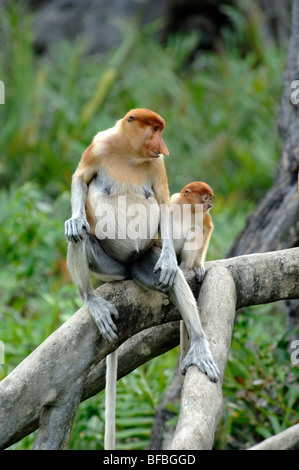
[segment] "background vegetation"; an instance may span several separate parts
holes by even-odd
[[[1,142],[0,147],[0,223],[0,339],[5,343],[5,364],[0,366],[0,380],[82,305],[65,267],[66,243],[64,236],[64,220],[70,217],[70,181],[81,154],[96,132],[111,126],[131,108],[146,107],[157,111],[166,119],[167,127],[164,134],[171,156],[166,159],[170,190],[175,193],[190,181],[205,180],[213,187],[216,195],[212,214],[215,226],[208,259],[222,258],[258,201],[271,185],[279,157],[280,143],[276,127],[276,119],[281,97],[285,55],[277,47],[264,44],[260,34],[258,16],[253,24],[236,10],[231,10],[234,32],[224,31],[225,40],[219,53],[202,52],[189,60],[197,39],[196,34],[172,37],[162,46],[152,36],[158,24],[152,24],[140,31],[134,23],[126,27],[124,42],[104,58],[84,55],[84,44],[63,42],[53,47],[50,56],[36,56],[33,49],[30,15],[22,8],[13,5],[8,12],[0,11],[0,78],[6,85],[6,102],[0,109]],[[289,332],[285,329],[283,304],[246,309],[240,314],[236,324],[231,354],[224,384],[225,405],[215,444],[218,449],[237,449],[246,447],[299,421],[298,369],[292,367],[286,347]],[[117,427],[118,449],[146,449],[156,407],[172,377],[178,354],[176,349],[144,365],[118,384]],[[70,449],[101,449],[103,445],[103,393],[81,404],[77,414],[70,442]],[[29,449],[35,436],[29,436],[12,448]]]

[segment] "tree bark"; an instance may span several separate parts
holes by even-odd
[[[103,339],[84,306],[58,329],[0,383],[0,449],[9,446],[40,426],[40,430],[35,448],[66,448],[72,421],[80,400],[103,389],[103,367],[96,366],[108,354],[134,335],[146,329],[163,324],[180,320],[180,315],[165,295],[138,287],[132,280],[123,282],[106,284],[97,290],[106,299],[115,304],[120,314],[118,321],[119,342],[115,344],[108,343]],[[210,268],[219,267],[229,271],[235,283],[237,296],[236,303],[237,308],[255,304],[277,301],[282,299],[299,297],[299,273],[298,266],[299,248],[264,254],[250,255],[207,263],[207,273]],[[134,363],[124,365],[120,356],[120,370],[124,373],[140,363],[140,354],[143,361],[160,353],[161,346],[157,352],[143,337],[133,357]],[[222,356],[222,348],[218,334],[218,318],[216,324],[211,325],[210,345],[214,344],[218,352]],[[197,299],[200,286],[194,279],[192,271],[186,273],[186,277]],[[204,300],[218,311],[221,306],[214,304],[213,298]],[[124,358],[130,353],[124,344]],[[225,285],[223,293],[219,293],[218,300],[225,295]],[[159,338],[155,346],[164,342],[163,338]],[[95,379],[96,369],[102,378]],[[225,339],[230,342],[230,333]],[[65,409],[66,402],[71,408]],[[81,387],[83,392],[79,399]],[[173,343],[167,338],[168,344]],[[207,381],[202,386],[206,387]]]
[[[212,448],[216,429],[222,414],[223,403],[222,396],[222,384],[230,349],[237,301],[236,285],[229,269],[222,267],[212,267],[207,273],[202,285],[198,305],[202,320],[203,327],[209,340],[212,354],[220,370],[220,379],[217,384],[213,383],[194,366],[189,368],[185,377],[182,391],[180,412],[179,419],[170,450],[208,450]],[[218,330],[215,335],[215,326]]]

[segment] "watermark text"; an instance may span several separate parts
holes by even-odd
[[[291,343],[290,347],[293,351],[294,350],[291,354],[291,363],[294,365],[298,365],[299,363],[299,340],[293,340]]]
[[[292,104],[297,105],[299,102],[299,80],[295,80],[291,82],[291,88],[296,90],[291,93],[290,100]]]
[[[195,250],[200,249],[203,243],[203,204],[197,204],[193,207],[189,204],[180,205],[176,204],[171,205],[171,209],[167,204],[140,204],[136,203],[132,204],[127,204],[126,196],[118,196],[117,202],[113,204],[107,203],[98,204],[95,211],[96,220],[95,231],[96,236],[100,240],[108,239],[113,240],[124,240],[128,239],[133,240],[145,240],[158,238],[158,233],[162,239],[185,240],[184,250]]]

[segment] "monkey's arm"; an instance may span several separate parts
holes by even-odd
[[[199,252],[202,246],[203,241],[202,232],[199,228],[192,227],[192,229],[187,232],[185,236],[184,244],[180,253],[180,267],[188,269],[192,268],[196,266],[197,259],[199,258]]]
[[[159,230],[159,234],[161,239],[162,245],[162,249],[160,257],[156,265],[155,264],[154,273],[161,269],[159,281],[159,285],[162,287],[172,287],[174,284],[178,269],[177,260],[174,248],[172,237],[172,218],[169,209],[168,205],[164,204],[161,209],[161,220]]]
[[[78,175],[79,171],[77,170],[73,177],[72,186],[72,218],[65,222],[65,234],[69,241],[67,257],[67,265],[70,273],[77,287],[80,296],[105,339],[111,342],[117,341],[117,329],[113,319],[118,317],[118,312],[114,305],[97,295],[94,291],[90,281],[89,266],[89,261],[100,270],[105,266],[107,270],[112,268],[112,275],[116,267],[116,274],[120,270],[120,274],[124,275],[125,268],[119,263],[112,259],[107,260],[107,256],[98,244],[94,244],[90,235],[88,235],[90,229],[86,217],[85,205],[88,191],[88,185],[85,181],[84,174]]]
[[[83,240],[90,231],[90,227],[87,220],[85,207],[86,203],[88,189],[88,185],[96,173],[97,164],[99,163],[96,158],[92,143],[84,152],[80,161],[77,169],[72,178],[71,195],[72,217],[65,222],[65,234],[67,239],[71,242],[75,243]]]
[[[162,244],[162,249],[160,257],[154,269],[154,272],[161,268],[161,272],[159,281],[161,287],[173,286],[174,284],[178,269],[177,261],[173,241],[173,215],[169,208],[169,195],[166,172],[163,161],[161,159],[161,166],[160,170],[157,174],[159,175],[159,179],[154,183],[153,187],[157,200],[160,205],[160,216],[159,233]]]
[[[87,222],[85,206],[88,188],[88,187],[83,178],[79,177],[75,174],[73,177],[72,182],[71,193],[72,217],[65,222],[65,234],[67,239],[71,242],[75,243],[84,239],[89,232],[90,228],[88,222]]]
[[[205,274],[205,270],[204,263],[209,245],[212,233],[214,228],[211,217],[209,213],[204,213],[203,240],[203,244],[201,248],[198,252],[195,264],[193,268],[194,272],[195,272],[197,281],[202,281]]]

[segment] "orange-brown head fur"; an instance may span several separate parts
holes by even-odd
[[[211,187],[205,182],[197,181],[198,182],[193,182],[187,185],[181,190],[180,195],[182,202],[191,204],[192,208],[196,204],[203,204],[204,211],[208,211],[212,206],[211,202],[214,195]]]
[[[75,174],[74,178],[82,178],[86,184],[89,184],[94,176],[101,171],[117,182],[125,185],[129,183],[136,186],[140,186],[152,179],[154,192],[160,204],[169,200],[169,193],[165,168],[163,158],[158,158],[160,154],[168,155],[168,151],[163,141],[161,134],[165,124],[164,119],[156,113],[145,109],[133,109],[127,113],[125,117],[116,122],[115,126],[100,132],[95,136],[91,144],[84,152]]]
[[[123,119],[127,121],[129,121],[130,117],[135,117],[136,122],[142,123],[145,125],[152,126],[156,125],[160,126],[162,130],[166,127],[165,120],[158,114],[150,110],[143,108],[139,108],[137,109],[133,109],[128,112]]]
[[[127,143],[130,143],[131,150],[134,152],[136,157],[147,158],[149,157],[154,158],[158,158],[162,154],[168,157],[169,153],[168,150],[162,138],[162,132],[165,127],[165,121],[161,116],[154,112],[143,108],[138,109],[133,109],[127,113],[121,121],[121,125],[127,137]]]

